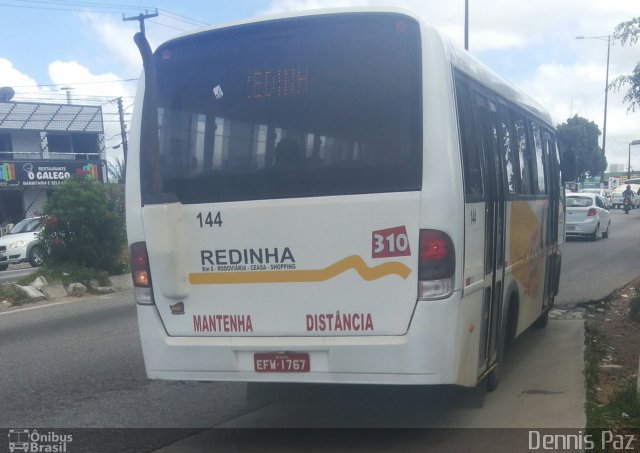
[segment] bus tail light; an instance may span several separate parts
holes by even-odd
[[[134,288],[134,293],[135,299],[138,304],[149,305],[154,304],[151,282],[150,270],[148,256],[145,242],[138,242],[131,244],[130,249],[131,266]]]
[[[436,230],[421,230],[419,241],[419,266],[418,273],[419,277],[418,292],[418,296],[419,300],[433,300],[445,298],[452,294],[454,285],[455,261],[455,252],[452,240],[446,233]]]
[[[591,217],[596,216],[597,212],[595,208],[590,208],[587,214],[588,217]]]

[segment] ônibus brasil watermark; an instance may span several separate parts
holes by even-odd
[[[64,453],[68,452],[67,445],[73,441],[72,434],[59,434],[53,431],[39,432],[35,429],[31,430],[27,429],[10,429],[8,434],[9,442],[9,449],[11,453],[15,452],[38,453]]]

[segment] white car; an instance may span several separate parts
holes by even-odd
[[[611,192],[606,189],[592,188],[588,188],[584,189],[580,189],[580,193],[592,193],[599,194],[602,198],[604,202],[606,209],[611,209],[612,205],[612,196]]]
[[[601,236],[603,238],[608,238],[611,224],[610,214],[608,209],[606,209],[604,200],[599,194],[587,193],[572,193],[566,195],[566,227],[565,231],[567,236],[585,236],[590,238],[595,241]]]
[[[0,237],[0,271],[6,270],[9,264],[15,264],[29,261],[32,267],[37,267],[43,264],[43,251],[42,247],[38,245],[39,240],[38,234],[42,228],[42,222],[40,217],[34,217],[25,219],[17,223],[10,231],[7,235]]]

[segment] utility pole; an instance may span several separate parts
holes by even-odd
[[[140,13],[138,16],[126,17],[126,19],[123,13],[123,21],[126,21],[135,20],[139,21],[140,27],[140,31],[144,36],[145,34],[145,29],[144,22],[145,20],[150,18],[157,17],[158,15],[158,11],[157,8],[155,13],[149,14],[145,9],[145,14]]]
[[[122,98],[118,96],[117,102],[119,117],[120,122],[123,154],[125,167],[126,168],[128,150],[128,146],[126,129],[124,117],[124,112],[122,104]]]

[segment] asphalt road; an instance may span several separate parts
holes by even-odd
[[[30,274],[36,271],[38,269],[31,267],[27,262],[22,264],[14,265],[10,265],[8,269],[4,271],[0,271],[0,284],[13,283],[20,279],[22,277]]]
[[[149,381],[145,376],[131,290],[122,293],[0,313],[0,407],[0,427],[54,429],[69,427],[96,428],[187,428],[183,430],[126,431],[122,432],[76,432],[72,451],[108,452],[125,451],[209,451],[214,444],[217,451],[297,451],[310,440],[307,436],[293,441],[290,436],[264,438],[264,433],[232,430],[207,430],[203,428],[320,427],[439,427],[584,427],[584,391],[582,373],[582,325],[580,321],[551,321],[546,331],[534,331],[520,337],[512,354],[505,364],[501,388],[486,397],[481,390],[461,390],[444,387],[426,389],[381,387],[324,389],[307,393],[305,398],[258,404],[245,402],[245,384]],[[487,431],[471,430],[464,433],[422,431],[409,437],[378,438],[378,433],[361,438],[357,446],[352,438],[338,434],[331,438],[335,449],[370,451],[386,445],[385,451],[443,451],[495,440],[495,432],[487,441]],[[526,441],[527,431],[508,431],[512,444],[501,442],[507,452]],[[314,451],[326,451],[328,438],[315,438]]]
[[[531,428],[584,427],[583,332],[582,321],[552,320],[546,330],[527,332],[517,340],[514,353],[506,361],[500,388],[486,397],[482,392],[439,387],[425,390],[406,388],[315,389],[299,397],[271,403],[247,403],[245,384],[149,381],[145,375],[131,291],[105,296],[0,313],[0,427],[9,428],[165,428],[152,431],[99,432],[97,437],[80,431],[68,452],[160,451],[164,453],[210,451],[213,446],[218,451],[354,451],[525,451],[528,431],[419,431],[408,435],[374,433],[356,434],[307,435],[238,430],[212,430],[206,428],[317,427],[350,427]],[[633,264],[639,240],[640,210],[626,216],[614,210],[611,237],[597,242],[569,241],[565,247],[561,291],[557,301],[561,305],[605,296],[640,274]],[[4,448],[5,435],[0,437],[0,451]]]
[[[614,290],[622,287],[640,275],[640,209],[636,209],[625,215],[622,210],[611,209],[611,216],[612,224],[609,238],[593,242],[587,239],[570,239],[565,243],[562,265],[560,291],[555,301],[556,305],[560,307],[586,301],[602,299],[610,294]]]

